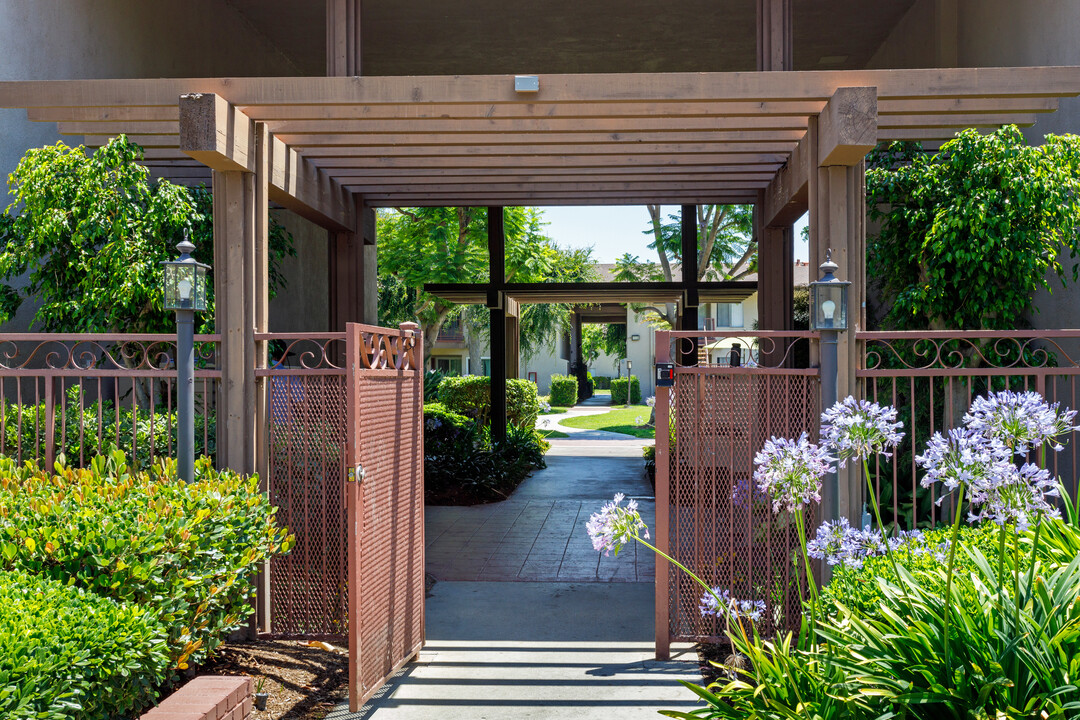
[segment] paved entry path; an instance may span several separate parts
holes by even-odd
[[[654,616],[654,561],[650,553],[627,547],[618,557],[603,558],[593,550],[583,528],[589,515],[617,492],[639,498],[643,516],[652,528],[655,510],[652,491],[642,472],[641,448],[647,441],[620,435],[590,432],[587,437],[553,440],[547,468],[534,474],[505,502],[468,508],[432,507],[426,510],[427,572],[436,580],[426,604],[427,643],[418,661],[410,664],[356,715],[341,706],[327,720],[365,719],[378,720],[480,720],[656,718],[658,709],[690,710],[699,706],[678,679],[699,681],[696,656],[687,646],[668,663],[653,660]]]

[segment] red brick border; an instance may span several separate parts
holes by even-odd
[[[252,699],[253,685],[251,677],[227,676],[202,676],[193,679],[154,708],[143,714],[141,720],[245,720],[252,715]]]

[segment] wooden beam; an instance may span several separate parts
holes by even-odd
[[[477,184],[496,184],[502,187],[513,185],[535,186],[540,185],[561,185],[569,183],[621,184],[630,185],[640,184],[681,183],[705,184],[715,186],[758,184],[765,185],[774,177],[774,173],[725,174],[702,172],[694,174],[663,174],[641,173],[634,175],[624,173],[614,174],[564,174],[558,175],[496,174],[477,177],[472,175],[452,176],[439,176],[428,174],[404,174],[390,177],[354,176],[335,175],[342,185],[354,192],[376,191],[380,188],[400,189],[396,186],[414,186],[420,188],[431,186],[453,186]]]
[[[695,179],[703,176],[724,179],[772,179],[780,164],[759,164],[757,165],[713,166],[704,165],[676,166],[575,168],[571,169],[554,167],[524,168],[510,165],[502,167],[482,168],[428,168],[424,167],[388,168],[323,168],[342,181],[354,178],[368,178],[393,184],[413,182],[475,182],[479,178],[491,179],[502,178],[525,182],[531,180],[540,181],[545,178],[558,179],[581,179],[583,170],[590,179],[608,179],[654,177],[662,177],[668,179]]]
[[[444,158],[404,157],[381,156],[321,158],[313,159],[314,165],[329,170],[334,168],[361,169],[421,168],[426,169],[461,168],[548,168],[563,169],[624,167],[628,168],[685,167],[709,167],[728,166],[734,168],[744,165],[759,166],[764,164],[778,167],[787,160],[787,153],[773,152],[747,153],[687,153],[679,152],[662,156],[625,154],[617,155],[559,155],[525,156],[506,155],[498,156],[455,156]]]
[[[193,94],[180,97],[180,134],[177,140],[180,151],[217,172],[255,172],[254,151],[255,123],[221,97],[214,95]],[[312,164],[277,138],[269,136],[269,199],[329,229],[346,231],[355,228],[355,212],[344,188],[335,180]]]
[[[599,146],[610,144],[629,146],[661,143],[762,144],[794,143],[805,133],[805,126],[794,129],[764,130],[637,132],[528,132],[439,133],[417,132],[406,134],[383,133],[365,134],[276,134],[285,142],[304,148],[336,147],[365,148],[408,147],[487,147],[498,149],[504,146]]]
[[[817,165],[822,166],[852,166],[862,161],[867,153],[875,147],[878,141],[877,90],[873,87],[843,87],[837,89],[820,116],[818,131],[818,152]]]
[[[506,195],[499,193],[466,196],[456,195],[445,195],[402,198],[397,195],[368,195],[363,198],[368,207],[393,207],[402,206],[425,207],[450,207],[465,206],[482,207],[485,201],[497,200],[504,206],[597,206],[652,204],[658,203],[675,205],[688,204],[753,204],[757,194],[752,191],[744,193],[683,193],[677,194],[662,192],[636,193],[573,194],[563,195],[529,194]]]
[[[909,99],[923,97],[1056,97],[1080,95],[1080,75],[1075,67],[1057,67],[857,70],[774,73],[739,72],[719,73],[636,73],[541,75],[541,94],[529,102],[576,103],[686,101],[827,101],[839,87],[877,87],[879,99]],[[215,92],[238,106],[280,105],[285,97],[291,105],[414,105],[470,103],[524,104],[509,75],[492,76],[224,78],[26,81],[0,82],[0,108],[63,107],[172,106],[180,94]]]
[[[785,227],[795,222],[807,211],[809,202],[808,187],[810,172],[816,172],[817,145],[816,132],[811,134],[810,130],[798,144],[787,162],[777,173],[764,192],[764,206],[761,219],[763,228],[778,227]]]
[[[361,50],[361,0],[327,0],[326,6],[327,58],[327,76],[357,76],[361,74],[362,55]],[[353,708],[352,712],[357,712],[359,708]]]
[[[785,155],[793,150],[797,140],[779,142],[712,143],[654,143],[650,144],[616,143],[597,145],[553,145],[525,143],[518,145],[490,145],[484,144],[458,147],[424,146],[382,147],[378,149],[350,147],[312,147],[302,146],[304,156],[310,158],[336,157],[341,158],[369,157],[375,155],[382,157],[422,157],[439,159],[461,157],[531,157],[543,155],[574,156],[609,155],[663,156],[714,153],[758,155],[764,154]]]
[[[794,69],[793,33],[793,0],[757,0],[757,70],[762,71],[790,71]]]
[[[428,194],[459,194],[463,195],[496,192],[502,194],[551,192],[593,194],[604,192],[618,192],[627,191],[636,193],[655,192],[674,193],[689,191],[700,193],[752,190],[763,188],[768,184],[768,180],[734,182],[712,181],[688,182],[669,182],[655,179],[636,182],[595,182],[591,180],[584,182],[527,183],[512,182],[411,185],[390,186],[378,183],[344,184],[349,190],[367,195],[393,193],[403,198]]]

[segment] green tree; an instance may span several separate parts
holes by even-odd
[[[740,205],[698,205],[696,222],[698,234],[697,245],[698,280],[735,280],[756,269],[757,245],[752,236],[752,206]],[[666,220],[661,216],[661,205],[649,205],[650,227],[642,233],[653,238],[648,247],[656,251],[661,272],[638,278],[671,282],[674,278],[673,266],[682,262],[682,227],[681,216],[676,214],[668,215]],[[662,323],[674,328],[676,309],[672,303],[662,308],[648,308]],[[650,266],[642,266],[644,272]]]
[[[83,147],[71,148],[61,143],[29,151],[8,179],[13,200],[0,226],[0,322],[9,320],[29,296],[40,303],[33,322],[46,332],[116,332],[137,333],[174,332],[175,316],[163,308],[161,261],[176,258],[175,245],[188,229],[196,246],[196,258],[208,263],[213,259],[212,200],[208,190],[175,185],[167,181],[151,182],[148,171],[138,164],[143,150],[120,135],[88,156]],[[283,257],[295,254],[290,236],[276,222],[271,222],[271,294],[286,284],[279,268]],[[213,328],[213,312],[201,315],[204,332]],[[20,288],[11,281],[23,277]]]
[[[604,354],[614,357],[618,360],[625,359],[627,355],[626,342],[626,325],[621,323],[601,323],[599,324],[585,324],[582,328],[582,354],[587,364],[591,366],[600,356]]]
[[[384,321],[382,311],[408,315],[422,326],[427,349],[432,346],[447,321],[461,314],[466,335],[481,340],[486,337],[486,313],[483,307],[464,307],[427,293],[422,289],[426,283],[485,283],[488,279],[487,234],[486,210],[481,208],[400,208],[380,214],[378,231],[380,287],[380,321]],[[590,277],[590,251],[562,250],[543,234],[543,214],[535,208],[505,208],[504,215],[506,238],[506,278],[508,282],[565,282]],[[552,339],[555,329],[566,324],[567,309],[540,305],[525,305],[521,317],[521,346],[527,358]]]
[[[1064,285],[1069,274],[1076,280],[1079,269],[1075,261],[1080,250],[1076,229],[1080,223],[1080,137],[1047,135],[1044,145],[1030,147],[1014,125],[986,136],[967,129],[931,155],[900,144],[885,146],[872,156],[867,176],[867,194],[870,219],[881,221],[881,233],[869,240],[868,269],[870,276],[881,278],[884,301],[891,306],[885,324],[898,329],[1013,329],[1023,325],[1025,316],[1035,310],[1032,297],[1040,286],[1052,291],[1051,277],[1057,276]],[[1074,260],[1070,274],[1062,264],[1066,255]]]

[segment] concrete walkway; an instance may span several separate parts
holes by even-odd
[[[617,492],[639,498],[643,516],[652,527],[656,507],[642,467],[641,447],[649,441],[618,434],[567,428],[570,439],[553,439],[545,470],[536,472],[505,502],[473,507],[430,507],[426,509],[427,572],[436,580],[426,604],[427,643],[418,661],[410,664],[357,714],[349,714],[346,705],[333,710],[327,720],[482,720],[655,718],[659,709],[690,710],[700,705],[677,680],[700,681],[695,652],[681,647],[670,663],[653,660],[655,558],[636,543],[615,557],[602,557],[593,550],[584,529],[586,518]]]

